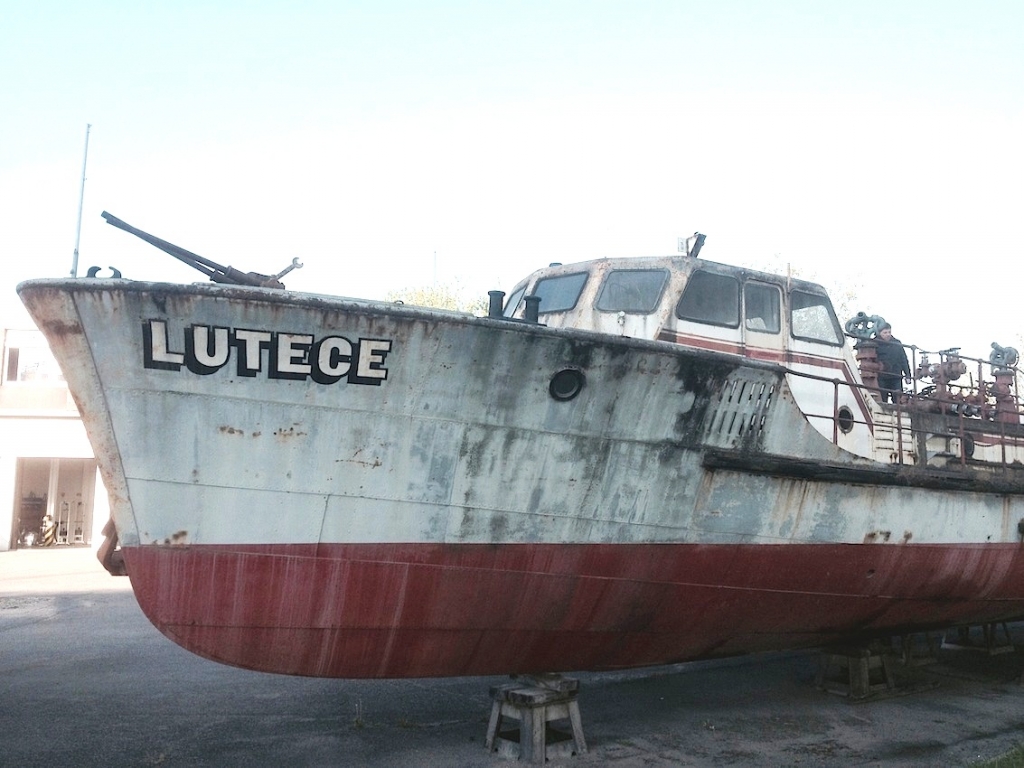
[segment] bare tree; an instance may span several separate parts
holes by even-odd
[[[825,288],[838,318],[842,324],[867,308],[863,305],[869,291],[859,277],[855,278],[847,276],[822,276],[815,270],[808,268],[805,264],[794,265],[789,262],[778,252],[761,261],[752,260],[742,266],[771,274],[787,276],[819,284]]]

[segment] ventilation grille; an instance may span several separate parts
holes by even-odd
[[[767,415],[775,393],[775,383],[771,381],[736,378],[729,378],[725,383],[715,399],[705,418],[704,437],[711,442],[718,444],[735,444],[752,433],[759,434],[764,430]]]

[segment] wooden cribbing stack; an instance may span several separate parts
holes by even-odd
[[[527,762],[542,764],[550,757],[585,754],[586,750],[578,702],[579,684],[577,679],[554,675],[518,676],[514,682],[490,688],[492,707],[485,744],[489,752],[495,752]],[[519,720],[519,729],[501,730],[504,719]],[[559,721],[568,721],[569,731],[561,730],[551,724]]]

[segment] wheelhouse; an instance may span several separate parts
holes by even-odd
[[[552,327],[570,327],[627,337],[654,340],[775,363],[791,371],[789,385],[802,411],[820,432],[847,449],[865,456],[872,454],[870,398],[861,391],[856,362],[825,289],[814,283],[684,256],[608,259],[565,265],[553,265],[532,274],[513,289],[502,313],[508,318],[525,318],[529,301],[537,302],[537,321]]]
[[[844,334],[824,288],[814,283],[687,257],[655,257],[630,259],[607,259],[568,265],[553,265],[530,276],[513,289],[504,308],[505,317],[524,317],[527,295],[539,299],[539,321],[553,327],[576,327],[640,338],[680,341],[674,336],[683,336],[703,347],[742,354],[748,348],[786,352],[800,349],[806,343],[820,345],[817,351],[833,358],[843,358]]]

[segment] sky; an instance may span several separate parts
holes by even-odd
[[[356,2],[40,0],[3,9],[0,19],[0,318],[17,311],[16,285],[21,279],[70,275],[74,255],[87,125],[89,132],[78,269],[117,267],[128,278],[184,281],[202,276],[101,219],[102,211],[224,265],[273,275],[298,258],[304,265],[284,279],[290,289],[376,299],[405,287],[448,284],[480,297],[552,262],[674,253],[678,237],[704,232],[706,259],[755,267],[774,265],[823,283],[851,309],[885,316],[904,343],[987,356],[989,342],[1020,343],[1024,327],[1019,298],[1024,268],[1020,221],[1024,201],[1024,4],[1017,2],[666,1]]]

